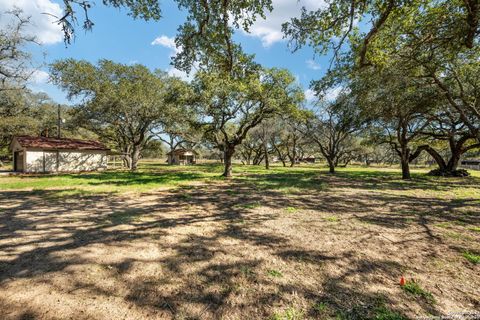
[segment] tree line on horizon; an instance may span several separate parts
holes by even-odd
[[[71,135],[94,135],[123,153],[126,167],[136,171],[139,158],[157,141],[163,141],[169,148],[202,146],[218,150],[222,155],[225,178],[232,175],[232,159],[238,158],[247,163],[268,165],[272,156],[293,166],[302,155],[313,153],[321,154],[328,164],[330,172],[334,173],[337,166],[361,159],[365,161],[390,161],[394,155],[402,169],[402,178],[410,179],[410,164],[422,158],[434,161],[438,168],[431,173],[441,175],[462,175],[466,173],[458,169],[460,158],[466,154],[478,154],[480,147],[480,55],[478,43],[479,8],[475,1],[333,1],[315,11],[303,10],[301,16],[284,23],[283,30],[294,51],[307,44],[320,54],[332,53],[333,58],[326,76],[311,83],[316,99],[314,105],[307,108],[303,91],[288,70],[263,67],[232,38],[239,28],[247,32],[253,23],[273,9],[271,0],[258,0],[246,2],[178,0],[179,6],[188,13],[186,21],[179,27],[176,42],[179,51],[172,62],[178,70],[189,72],[195,64],[197,70],[190,82],[138,65],[125,65],[102,59],[96,64],[70,59],[55,62],[50,67],[51,80],[79,103],[68,110],[73,126]],[[0,99],[6,101],[0,105],[2,144],[20,128],[8,125],[46,102],[32,103],[33,94],[24,88],[19,59],[28,59],[28,53],[21,50],[32,39],[21,33],[22,26],[29,22],[17,13],[17,25],[1,31],[0,46],[15,45],[21,55],[16,57],[0,56],[0,71],[6,66],[15,72],[0,72],[2,83]],[[123,2],[116,0],[107,0],[107,5],[128,7],[134,17],[158,20],[161,16],[161,8],[157,0]],[[65,17],[60,18],[67,44],[74,35],[75,6],[79,5],[87,12],[92,9],[85,3],[66,0]],[[44,125],[40,123],[24,130],[38,131]],[[86,15],[84,25],[89,30],[93,25]],[[332,100],[327,92],[340,92]],[[30,119],[41,119],[30,114]]]

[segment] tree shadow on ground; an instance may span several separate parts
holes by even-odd
[[[339,194],[325,190],[318,194],[306,192],[293,197],[277,192],[275,186],[305,186],[301,180],[315,178],[301,173],[283,178],[272,175],[265,179],[274,187],[255,188],[247,181],[237,179],[221,184],[211,184],[143,195],[137,199],[106,195],[88,195],[71,199],[55,195],[65,190],[0,192],[0,291],[11,293],[23,287],[25,280],[32,288],[39,283],[46,284],[70,301],[94,297],[139,318],[167,318],[212,319],[232,317],[263,318],[272,316],[272,308],[300,308],[310,317],[337,316],[346,319],[372,319],[382,306],[392,306],[392,312],[402,313],[400,300],[406,298],[393,283],[409,266],[405,261],[380,251],[378,256],[366,256],[360,249],[371,240],[374,251],[383,246],[387,250],[402,248],[416,241],[422,243],[424,255],[437,256],[437,251],[449,246],[432,229],[432,224],[457,220],[457,211],[473,205],[468,200],[454,201],[379,194]],[[288,206],[311,212],[303,217],[311,231],[299,237],[294,234],[302,230],[283,213]],[[6,318],[21,318],[20,306],[11,300],[0,298]],[[442,314],[438,307],[420,300],[412,302],[418,313]],[[349,236],[353,231],[359,234],[341,242],[346,248],[329,249],[327,242],[335,240],[337,235]],[[80,312],[95,312],[73,303],[72,312],[80,318]],[[461,217],[466,223],[479,224],[478,215],[467,215]],[[46,311],[36,304],[31,314],[41,319]],[[385,230],[400,230],[387,240],[378,235],[384,235]],[[325,213],[338,215],[338,221],[326,221]],[[95,266],[98,274],[91,279],[85,275]],[[313,303],[325,303],[325,309],[314,308]],[[317,247],[308,243],[308,238],[316,238]]]
[[[424,174],[414,174],[412,180],[402,180],[400,176],[396,172],[370,171],[340,171],[333,174],[324,171],[311,170],[301,171],[270,173],[245,173],[236,179],[246,181],[263,189],[276,189],[296,187],[302,191],[318,191],[327,190],[333,188],[346,188],[372,190],[381,190],[385,191],[392,190],[396,191],[401,190],[410,190],[419,189],[425,191],[450,191],[460,188],[469,188],[478,189],[480,185],[480,178],[476,177],[452,178],[430,177]]]

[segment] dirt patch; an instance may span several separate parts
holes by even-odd
[[[362,187],[360,182],[325,175],[316,178],[329,185],[320,191],[308,190],[301,194],[287,194],[266,189],[257,190],[254,185],[233,180],[152,193],[133,197],[108,195],[65,197],[54,197],[61,189],[40,192],[24,191],[0,192],[0,319],[259,319],[291,315],[308,319],[342,318],[347,319],[370,319],[381,313],[412,318],[428,314],[441,315],[461,310],[480,310],[480,267],[461,256],[466,251],[476,253],[480,252],[479,205],[475,199],[457,200],[411,195],[395,194],[392,184],[376,182],[375,189]],[[402,275],[432,295],[432,300],[406,292],[398,284]]]

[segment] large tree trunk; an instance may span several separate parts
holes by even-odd
[[[401,166],[402,174],[402,179],[411,179],[410,166],[409,167],[410,161],[414,160],[410,155],[410,150],[407,146],[407,142],[401,143],[400,150],[397,150],[398,153],[400,157]]]
[[[409,161],[408,157],[405,156],[407,155],[403,155],[402,154],[401,159],[402,178],[403,179],[411,179],[410,167],[409,166]]]
[[[452,172],[457,170],[461,155],[461,151],[457,150],[455,150],[450,159],[446,167],[446,169],[448,172]],[[452,151],[453,153],[453,150]]]
[[[134,147],[133,151],[131,155],[131,159],[130,170],[132,171],[136,171],[138,167],[138,163],[140,159],[140,151],[141,151],[138,147]]]
[[[224,171],[222,175],[223,177],[230,178],[232,175],[232,160],[234,153],[235,149],[234,146],[225,146],[224,153]]]
[[[468,136],[464,136],[456,142],[454,138],[450,138],[449,144],[450,146],[451,156],[447,164],[446,168],[447,172],[453,172],[457,170],[459,162],[463,152],[463,148],[464,144],[468,141]]]
[[[335,172],[335,166],[334,161],[331,161],[333,160],[327,158],[327,160],[329,168],[329,173],[334,174]]]

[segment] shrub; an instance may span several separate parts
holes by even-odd
[[[470,174],[467,170],[463,169],[460,169],[451,171],[447,171],[439,169],[434,169],[429,172],[428,175],[433,176],[452,177],[465,177],[470,176]]]

